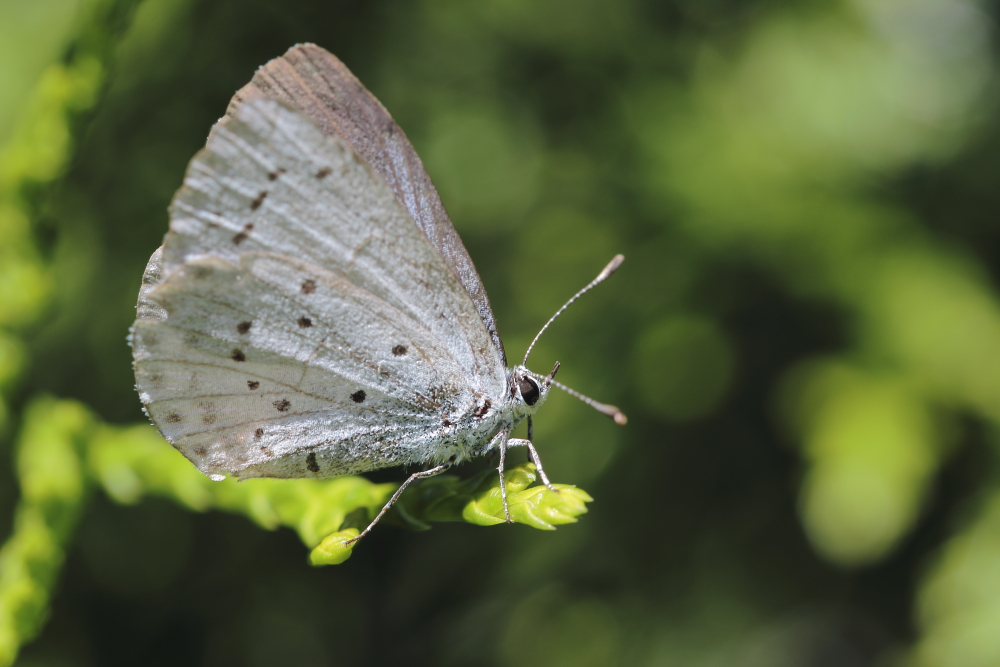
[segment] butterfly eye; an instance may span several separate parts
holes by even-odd
[[[537,402],[540,396],[539,388],[536,382],[530,378],[524,378],[519,381],[519,390],[523,399],[527,405],[532,406]]]

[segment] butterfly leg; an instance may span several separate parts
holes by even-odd
[[[521,446],[527,446],[531,458],[534,463],[544,485],[550,490],[554,492],[559,492],[550,482],[544,470],[537,452],[530,439],[510,439],[507,444],[508,447]]]
[[[513,523],[509,509],[504,473],[505,467],[506,452],[508,445],[509,430],[505,430],[500,433],[499,453],[500,459],[498,469],[501,493],[502,501],[507,524]]]
[[[554,492],[558,492],[550,482],[545,473],[538,454],[533,445],[533,421],[530,415],[527,418],[527,429],[528,433],[527,444],[531,458],[535,464],[538,471],[543,482],[548,489]],[[558,363],[551,376],[553,376],[558,368]]]
[[[453,464],[450,460],[448,462],[427,470],[414,473],[402,484],[392,496],[379,513],[363,531],[355,537],[345,542],[345,545],[350,545],[358,541],[369,533],[386,512],[392,507],[406,488],[414,481],[434,476],[444,472],[450,468]]]

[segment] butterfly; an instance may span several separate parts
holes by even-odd
[[[545,377],[520,364],[509,368],[485,289],[416,152],[386,110],[333,54],[307,43],[264,65],[235,97],[188,168],[184,182],[171,203],[169,231],[144,271],[131,338],[137,389],[146,414],[169,442],[211,479],[334,477],[395,466],[418,466],[357,540],[366,535],[410,483],[442,472],[467,459],[497,451],[505,512],[510,522],[503,475],[506,450],[513,446],[526,446],[544,483],[552,489],[532,442],[531,418],[557,385],[624,424],[626,417],[615,407],[598,403],[553,380],[558,365]],[[622,261],[620,254],[563,308],[612,273]],[[511,431],[528,418],[528,439],[510,438]]]

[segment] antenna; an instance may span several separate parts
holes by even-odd
[[[546,376],[527,371],[528,375],[549,385],[553,385],[585,403],[602,413],[610,417],[619,425],[627,424],[627,417],[616,406],[600,403],[554,380],[554,376],[559,369],[560,363],[556,362],[550,374]],[[551,324],[565,311],[567,307],[591,289],[602,282],[614,273],[619,267],[625,258],[618,253],[600,273],[597,277],[566,302],[548,321],[537,334],[527,349],[522,365],[526,365],[530,353],[540,337]]]
[[[624,259],[624,255],[618,254],[611,261],[600,273],[597,277],[566,302],[549,320],[541,329],[529,346],[525,354],[522,365],[526,365],[530,353],[540,337],[553,322],[557,318],[565,311],[567,307],[591,289],[602,282],[618,269]],[[577,394],[573,394],[579,398],[587,399],[585,401],[590,401],[596,407],[604,404],[599,404]],[[552,383],[562,388],[572,394],[572,390],[563,387],[557,383]]]
[[[627,417],[616,406],[600,403],[552,379],[552,375],[544,376],[528,371],[528,374],[538,380],[555,386],[592,407],[602,413],[610,417],[619,425],[625,425],[627,422]]]

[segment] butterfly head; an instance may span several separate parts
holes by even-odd
[[[546,399],[551,387],[551,379],[555,371],[549,376],[543,377],[531,372],[522,364],[511,369],[510,373],[513,398],[522,414],[533,415]]]
[[[533,415],[545,400],[551,387],[555,386],[610,417],[619,425],[624,425],[627,421],[626,416],[615,406],[598,402],[553,379],[560,366],[557,361],[550,374],[545,376],[530,371],[522,364],[511,369],[510,373],[513,397],[521,415]]]

